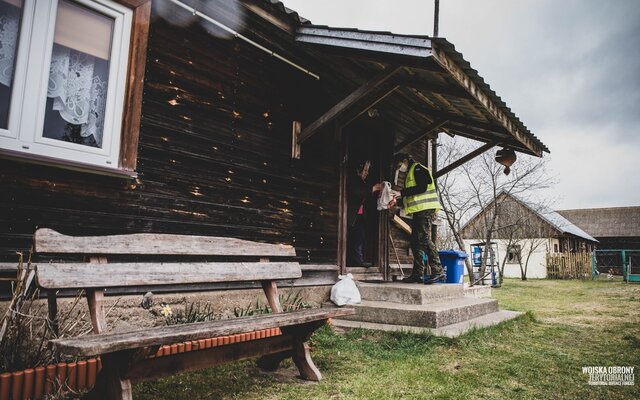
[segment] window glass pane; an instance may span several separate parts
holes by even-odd
[[[47,104],[43,136],[49,138],[95,147],[102,147],[104,116],[106,104],[109,63],[113,26],[113,19],[75,3],[65,0],[61,0],[58,4],[55,33],[47,94]]]
[[[8,122],[11,93],[18,42],[21,16],[22,0],[0,0],[0,129],[8,129]]]

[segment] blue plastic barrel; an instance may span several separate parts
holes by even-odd
[[[454,250],[446,250],[442,251],[439,251],[439,255],[441,263],[446,272],[446,283],[462,284],[464,281],[464,271],[465,265],[464,261],[468,256],[465,252]]]

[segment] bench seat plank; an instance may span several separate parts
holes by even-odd
[[[102,264],[80,263],[40,263],[36,266],[37,272],[37,282],[40,287],[47,289],[80,288],[99,288],[133,286],[203,283],[292,279],[300,278],[302,274],[299,263],[295,262],[217,262],[213,263],[201,262],[162,263],[120,263]]]
[[[41,228],[36,231],[34,239],[35,251],[39,253],[78,254],[100,254],[104,255],[117,254],[150,255],[200,255],[243,256],[247,255],[295,257],[295,249],[292,245],[263,243],[233,238],[189,235],[145,233],[99,236],[88,236],[78,237],[64,235],[54,230],[47,228]]]
[[[83,356],[92,356],[126,350],[138,349],[144,347],[155,346],[230,335],[264,329],[299,325],[341,316],[354,314],[356,310],[349,308],[324,308],[320,309],[309,309],[284,313],[270,314],[204,322],[149,328],[119,333],[110,333],[52,340],[58,351],[65,354]]]

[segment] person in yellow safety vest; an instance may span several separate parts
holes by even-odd
[[[431,236],[431,226],[437,213],[441,208],[435,183],[430,170],[425,166],[415,161],[407,153],[399,153],[394,156],[393,160],[396,170],[407,173],[401,193],[392,203],[401,199],[406,214],[412,216],[411,229],[411,247],[413,255],[413,267],[411,275],[403,279],[403,282],[410,283],[422,282],[425,271],[425,254],[428,261],[428,275],[423,282],[429,284],[444,281],[446,277],[439,257],[438,250]]]

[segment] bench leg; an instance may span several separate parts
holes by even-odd
[[[85,397],[85,399],[106,400],[132,400],[131,380],[126,379],[122,379],[121,375],[128,365],[132,354],[131,352],[122,352],[102,355],[102,368],[96,379],[96,383],[94,387]]]
[[[310,354],[308,345],[306,343],[315,330],[322,326],[327,321],[321,320],[297,326],[283,327],[281,329],[284,334],[291,334],[293,338],[292,350],[272,354],[261,357],[258,361],[258,367],[264,370],[271,371],[275,371],[284,359],[291,357],[299,372],[302,379],[313,381],[319,381],[323,378],[320,372],[313,362]]]
[[[302,379],[313,381],[319,381],[323,378],[320,372],[313,362],[310,354],[308,345],[306,342],[299,340],[295,340],[292,358],[300,373]]]
[[[264,370],[269,371],[274,371],[278,369],[282,361],[293,356],[291,351],[285,351],[279,353],[271,354],[260,357],[257,362],[258,367]]]
[[[278,369],[282,361],[288,358],[292,358],[300,373],[302,379],[313,381],[320,381],[322,377],[320,372],[313,362],[309,350],[308,346],[305,342],[298,339],[294,339],[293,350],[263,356],[258,359],[257,364],[258,367],[266,371],[274,371]]]

